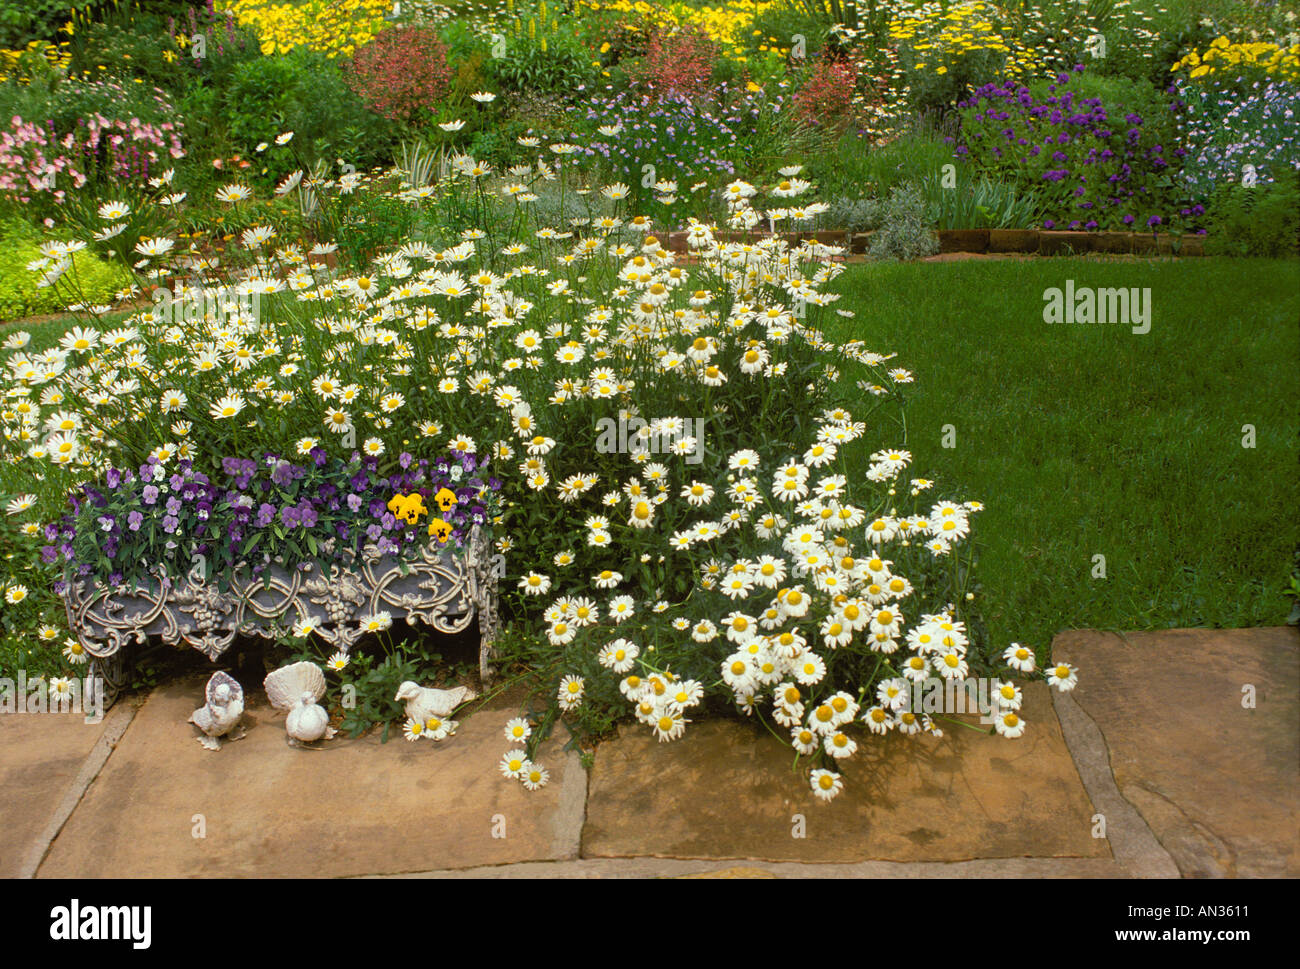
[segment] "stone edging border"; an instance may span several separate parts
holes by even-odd
[[[1204,256],[1204,236],[1173,236],[1166,234],[1123,232],[1097,232],[1006,229],[971,229],[967,230],[939,230],[934,233],[938,240],[940,253],[960,252],[981,253],[1016,253],[1046,255],[1065,255],[1089,253],[1196,256]],[[873,232],[851,233],[845,230],[776,233],[793,246],[809,238],[830,246],[842,246],[852,254],[866,253]],[[726,242],[753,241],[769,237],[772,233],[718,232],[714,238]],[[690,253],[686,231],[669,233],[669,249],[676,253]]]

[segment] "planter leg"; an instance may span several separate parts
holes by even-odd
[[[486,631],[487,624],[484,620],[484,613],[480,612],[479,619],[480,635],[481,639],[480,648],[480,676],[482,684],[486,686],[490,684],[494,678],[494,671],[491,664],[494,655],[492,634]]]
[[[480,639],[480,675],[483,685],[488,685],[494,677],[494,671],[491,664],[495,656],[494,644],[497,633],[498,625],[496,591],[496,582],[493,578],[489,589],[485,590],[476,606]]]
[[[108,658],[92,658],[87,671],[88,677],[102,679],[104,692],[103,707],[105,712],[115,703],[125,685],[126,675],[126,664],[121,649]]]
[[[491,554],[491,546],[485,537],[480,537],[480,545],[476,559],[475,603],[480,637],[480,676],[483,686],[489,685],[495,675],[490,661],[495,657],[494,643],[498,632],[499,619],[498,612],[498,575],[496,563]]]

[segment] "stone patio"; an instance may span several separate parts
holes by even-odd
[[[866,740],[845,771],[846,790],[829,805],[811,796],[788,748],[750,722],[716,721],[695,724],[683,743],[657,744],[645,730],[625,728],[599,748],[589,774],[557,738],[547,742],[539,758],[551,771],[551,784],[534,794],[497,774],[495,765],[506,748],[500,726],[518,709],[517,696],[497,697],[444,743],[335,739],[316,751],[287,747],[281,718],[252,690],[245,739],[205,752],[186,720],[202,691],[202,677],[171,682],[135,705],[122,701],[101,724],[87,725],[78,717],[19,715],[0,718],[0,776],[9,795],[0,806],[0,874],[45,877],[164,876],[747,877],[1268,877],[1300,874],[1300,631],[1281,629],[1179,630],[1125,635],[1073,630],[1055,638],[1053,655],[1081,667],[1080,687],[1064,696],[1037,684],[1026,691],[1027,735],[1017,742],[947,723],[942,738]],[[1254,708],[1241,706],[1245,685],[1253,686]]]
[[[1084,668],[1071,699],[1099,726],[1110,754],[1111,769],[1120,792],[1140,813],[1184,875],[1195,877],[1300,876],[1300,633],[1292,627],[1229,631],[1189,629],[1119,635],[1093,632],[1064,632],[1053,641],[1055,657]],[[1245,686],[1254,689],[1253,707],[1243,706]]]

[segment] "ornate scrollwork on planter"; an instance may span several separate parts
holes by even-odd
[[[480,673],[486,683],[491,674],[492,645],[497,633],[497,579],[493,566],[489,533],[476,526],[462,549],[425,546],[413,560],[384,557],[368,546],[358,568],[333,568],[329,574],[271,568],[269,577],[235,581],[225,590],[192,575],[178,582],[160,579],[135,586],[110,588],[80,579],[67,582],[63,595],[71,628],[92,660],[91,673],[105,677],[106,704],[115,700],[125,677],[122,651],[131,642],[143,644],[152,636],[171,646],[185,641],[215,662],[239,634],[274,638],[300,620],[315,620],[318,635],[333,647],[347,651],[363,634],[362,621],[380,610],[410,622],[423,622],[446,634],[466,630],[477,616],[480,634]]]

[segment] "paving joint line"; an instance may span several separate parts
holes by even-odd
[[[35,878],[51,847],[114,751],[134,718],[140,706],[135,702],[117,703],[108,713],[103,731],[86,757],[80,769],[56,807],[41,834],[29,850],[15,877],[26,879]]]
[[[1086,792],[1105,823],[1106,838],[1116,862],[1133,877],[1154,878],[1179,878],[1182,874],[1173,857],[1154,834],[1141,813],[1121,792],[1115,779],[1109,747],[1101,730],[1095,721],[1071,695],[1055,691],[1052,699],[1067,747]]]
[[[559,800],[552,823],[553,833],[551,853],[554,860],[570,860],[580,858],[583,832],[585,828],[588,791],[588,775],[577,750],[568,750],[565,755],[564,779],[560,787]]]

